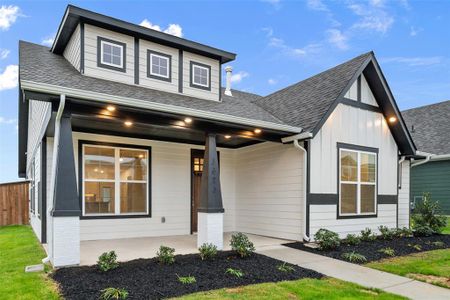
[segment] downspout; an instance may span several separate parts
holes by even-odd
[[[56,115],[55,122],[54,140],[53,149],[52,165],[50,185],[51,196],[50,203],[52,203],[52,210],[54,206],[55,197],[54,193],[56,177],[56,166],[58,154],[59,144],[59,140],[60,124],[65,105],[65,95],[61,93],[60,99],[58,110]],[[51,232],[52,236],[51,245],[48,246],[51,247],[51,256],[53,256],[54,251],[53,247],[54,243],[54,239],[53,234],[54,236],[53,223],[53,218],[49,218],[51,222],[52,231]],[[50,261],[50,254],[41,261],[44,263]],[[51,213],[51,210],[49,210],[47,205],[47,213]]]
[[[292,141],[295,148],[303,152],[304,163],[303,166],[303,200],[304,198],[303,205],[303,240],[309,242],[310,240],[309,235],[308,237],[306,233],[307,221],[307,215],[306,217],[307,209],[307,153],[306,149],[299,144],[299,141],[300,140],[296,139]]]

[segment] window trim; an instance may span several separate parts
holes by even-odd
[[[374,148],[342,143],[337,143],[337,191],[338,195],[337,212],[337,218],[340,219],[363,218],[376,218],[378,214],[378,184],[379,152],[378,148]],[[360,191],[361,184],[367,184],[371,185],[373,184],[365,182],[361,183],[360,178],[360,159],[361,153],[366,153],[371,154],[376,156],[375,175],[375,191],[374,204],[375,211],[368,213],[341,213],[341,151],[345,151],[354,152],[358,153],[358,181],[354,182],[347,182],[350,183],[357,184],[357,211],[360,211],[361,202],[361,198]],[[346,180],[342,183],[346,184]]]
[[[211,66],[193,61],[190,61],[190,87],[211,91]],[[206,85],[202,85],[194,82],[194,68],[197,67],[205,69],[208,71],[208,84]]]
[[[155,51],[148,49],[147,52],[147,77],[159,80],[170,82],[172,81],[172,56],[170,55]],[[166,77],[162,75],[156,74],[152,72],[152,56],[155,56],[167,59],[168,61],[168,76]]]
[[[126,43],[121,42],[98,36],[97,39],[97,66],[99,67],[122,72],[126,73]],[[109,44],[113,46],[118,46],[122,48],[121,66],[119,66],[109,63],[103,61],[103,49],[102,45],[105,44]]]
[[[110,219],[133,218],[152,218],[152,175],[152,158],[151,146],[150,146],[116,143],[100,142],[85,140],[78,140],[78,177],[79,187],[81,187],[81,191],[79,194],[79,202],[82,213],[79,219]],[[147,176],[147,211],[143,213],[103,214],[85,214],[84,199],[84,151],[84,146],[113,147],[119,149],[146,150],[148,154],[147,161],[148,161]],[[115,178],[114,180],[104,180],[107,181],[116,182]],[[122,181],[123,180],[119,180],[119,186]],[[119,206],[120,204],[120,193],[119,195]]]

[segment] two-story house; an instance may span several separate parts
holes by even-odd
[[[223,66],[236,58],[235,54],[69,5],[62,20],[52,48],[20,41],[19,85],[19,175],[31,180],[31,224],[37,236],[46,247],[51,262],[56,266],[80,264],[80,243],[91,240],[137,238],[197,234],[198,245],[207,242],[223,247],[223,233],[237,231],[284,239],[310,241],[318,228],[328,228],[344,236],[368,227],[374,230],[380,225],[399,227],[409,226],[409,159],[415,155],[415,148],[398,108],[373,53],[364,54],[324,72],[264,97],[230,89],[231,68]],[[222,76],[228,79],[226,88],[221,88]]]

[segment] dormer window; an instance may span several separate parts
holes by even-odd
[[[151,50],[147,50],[147,76],[151,78],[168,81],[171,82],[171,56]]]
[[[191,61],[191,78],[190,83],[191,87],[193,87],[207,90],[211,90],[210,84],[211,74],[211,68],[210,66]]]
[[[98,37],[98,67],[106,68],[118,71],[125,72],[126,70],[126,58],[125,60],[126,54],[126,44],[101,37]]]

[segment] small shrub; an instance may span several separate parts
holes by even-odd
[[[394,249],[393,249],[389,247],[385,248],[383,248],[378,250],[378,252],[382,253],[388,256],[395,256],[395,253]]]
[[[175,262],[174,254],[176,249],[161,245],[158,252],[156,254],[160,263],[169,265]]]
[[[277,266],[277,269],[282,272],[289,273],[293,272],[295,270],[293,266],[287,265],[287,264],[285,261],[284,263]]]
[[[343,258],[348,261],[354,263],[363,263],[367,261],[366,257],[364,255],[357,253],[354,251],[352,252],[347,252],[342,254],[342,258]]]
[[[392,240],[394,236],[394,230],[389,229],[387,226],[380,225],[378,228],[380,232],[380,237],[385,240]]]
[[[439,248],[443,248],[445,246],[444,242],[440,241],[436,241],[432,242],[432,245]]]
[[[424,227],[426,226],[432,229],[434,233],[441,233],[446,225],[446,217],[441,214],[441,210],[438,202],[431,200],[431,193],[423,193],[423,201],[417,204],[414,210],[414,214],[412,215],[414,230],[418,227]]]
[[[366,242],[370,241],[374,241],[376,239],[376,235],[374,234],[370,228],[365,228],[365,229],[361,231],[361,235],[360,238],[362,241],[366,241]]]
[[[99,268],[102,272],[106,272],[113,269],[118,268],[117,255],[114,250],[109,252],[105,252],[100,255],[98,259],[97,264]]]
[[[253,244],[245,234],[241,233],[237,233],[232,235],[230,243],[231,248],[239,254],[241,258],[247,257],[251,255],[255,250],[254,244]]]
[[[421,251],[422,250],[422,246],[418,244],[412,244],[414,245],[409,244],[407,245],[418,251]]]
[[[226,274],[229,274],[238,278],[242,278],[244,275],[244,274],[241,270],[230,268],[229,267],[226,271]]]
[[[124,289],[119,289],[111,287],[101,290],[102,293],[101,294],[100,299],[104,300],[117,299],[127,299],[128,297],[128,292]]]
[[[211,243],[203,243],[199,248],[200,256],[202,260],[206,260],[215,258],[217,255],[217,247]]]
[[[318,243],[320,251],[321,250],[330,250],[338,248],[340,246],[340,242],[338,234],[332,231],[323,228],[318,230],[314,236],[315,241]]]
[[[413,231],[410,229],[406,227],[402,227],[404,228],[398,228],[394,230],[394,237],[401,238],[405,237],[409,237],[413,236]]]
[[[196,278],[193,276],[191,276],[181,277],[177,275],[178,279],[178,281],[182,283],[183,284],[191,284],[196,283]]]
[[[360,244],[361,240],[357,235],[353,234],[348,234],[346,237],[345,242],[346,244],[351,245],[356,245]]]
[[[429,226],[425,225],[415,225],[415,227],[413,231],[414,236],[418,237],[425,236],[430,236],[434,234],[434,230]]]

